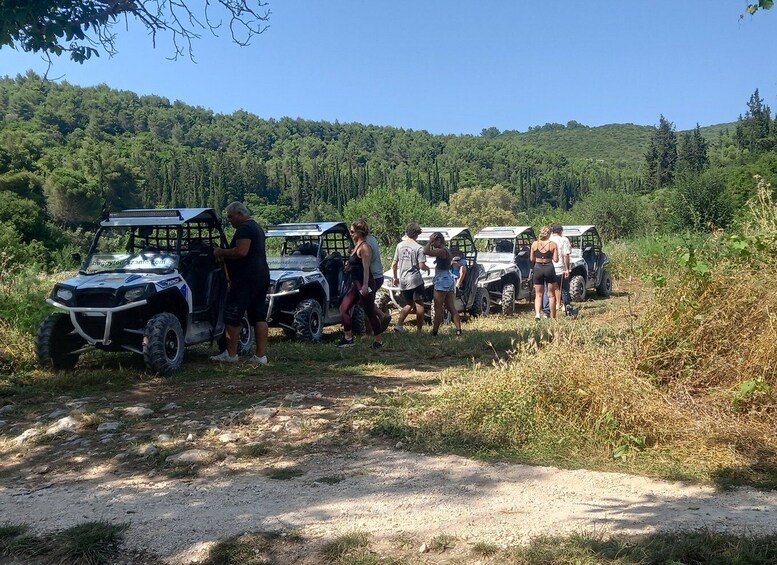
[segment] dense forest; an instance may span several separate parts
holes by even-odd
[[[539,126],[524,133],[487,128],[479,135],[439,135],[390,127],[284,118],[267,120],[241,110],[227,115],[157,96],[141,96],[103,86],[84,88],[30,74],[0,80],[0,247],[9,261],[57,262],[57,253],[83,245],[85,236],[108,211],[130,207],[208,206],[221,210],[231,200],[245,200],[263,223],[350,217],[355,214],[367,215],[381,228],[377,231],[385,241],[397,236],[398,227],[411,218],[477,226],[488,221],[537,223],[551,217],[597,223],[607,236],[627,236],[634,232],[725,227],[754,191],[754,173],[777,185],[777,127],[769,109],[756,90],[736,122],[679,133],[664,115],[656,127],[629,124],[590,127],[574,122]]]

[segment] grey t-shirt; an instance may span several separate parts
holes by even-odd
[[[406,290],[413,289],[423,284],[423,279],[419,268],[420,264],[426,262],[426,258],[421,245],[412,239],[407,239],[400,242],[396,248],[394,259],[398,264],[398,276],[400,283],[400,290]]]
[[[371,259],[370,270],[373,278],[376,279],[383,276],[382,263],[380,253],[379,244],[376,238],[371,235],[367,235],[366,241],[371,251]]]

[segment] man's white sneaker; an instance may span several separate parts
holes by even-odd
[[[239,358],[236,354],[235,356],[230,356],[227,350],[225,350],[219,354],[210,357],[209,359],[212,361],[223,362],[234,363],[238,362]]]
[[[394,329],[395,332],[401,333],[406,331],[404,327],[402,325],[396,324],[393,329]]]
[[[248,359],[247,362],[254,365],[267,365],[268,361],[267,356],[265,355],[260,357],[256,355],[254,355]]]

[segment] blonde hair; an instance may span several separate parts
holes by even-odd
[[[549,226],[545,225],[540,229],[539,238],[541,240],[548,240],[551,234],[551,230]]]

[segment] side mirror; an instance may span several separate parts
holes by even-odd
[[[525,249],[523,250],[522,250],[517,253],[517,257],[522,258],[526,257],[528,253]]]
[[[73,261],[73,262],[79,265],[82,263],[82,258],[80,253],[79,252],[75,252],[70,255]]]
[[[593,246],[589,246],[591,245],[584,247],[583,252],[585,253],[593,251]]]

